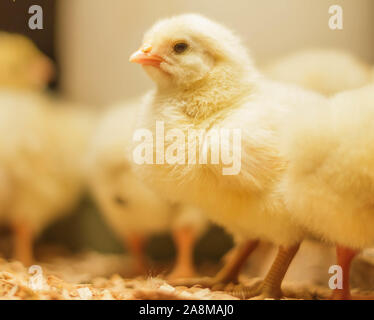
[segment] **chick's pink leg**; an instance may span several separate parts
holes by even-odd
[[[199,285],[210,288],[214,290],[231,290],[232,287],[239,282],[239,275],[249,256],[256,248],[258,245],[258,240],[251,240],[241,244],[241,245],[234,249],[228,260],[224,265],[222,269],[213,278],[209,277],[188,279],[182,279],[170,282],[174,285],[190,286]],[[236,291],[241,291],[241,284],[234,287]]]
[[[127,236],[125,240],[127,246],[130,252],[134,258],[135,260],[135,273],[138,275],[142,275],[147,274],[148,268],[145,253],[145,248],[147,240],[144,236],[137,234],[132,234],[128,236]]]
[[[173,236],[176,247],[177,252],[177,256],[176,263],[173,270],[168,277],[169,279],[188,278],[192,277],[196,275],[193,258],[194,249],[197,238],[196,231],[191,227],[184,227],[176,229],[173,233]]]
[[[225,284],[232,283],[239,283],[239,275],[251,253],[258,247],[259,241],[257,240],[251,240],[244,243],[235,248],[232,255],[222,269],[218,273],[215,278],[215,282]]]
[[[33,233],[30,226],[24,222],[17,221],[12,224],[13,234],[13,258],[21,262],[26,266],[30,266],[33,262]]]
[[[336,248],[337,259],[337,263],[342,269],[343,274],[342,289],[334,289],[330,299],[337,300],[352,300],[350,299],[358,300],[367,299],[372,300],[374,297],[370,296],[352,296],[350,292],[350,282],[349,284],[350,276],[350,271],[351,263],[354,258],[358,253],[359,251],[355,250],[345,247],[337,245]]]

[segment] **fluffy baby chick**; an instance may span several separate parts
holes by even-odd
[[[195,244],[205,227],[206,223],[199,210],[188,206],[171,205],[163,200],[152,191],[134,174],[130,148],[133,135],[134,122],[137,111],[138,101],[132,103],[122,104],[110,110],[103,118],[94,137],[92,146],[90,178],[93,195],[100,207],[103,215],[110,227],[129,249],[135,260],[136,265],[135,269],[136,273],[145,274],[148,270],[145,257],[145,246],[147,238],[153,234],[172,230],[177,250],[177,262],[169,278],[189,277],[195,275],[193,259],[193,252]]]
[[[6,187],[0,188],[1,194],[0,199],[5,201],[1,206],[0,220],[4,223],[12,225],[14,237],[14,257],[27,265],[33,261],[32,246],[33,241],[44,228],[53,221],[70,211],[78,199],[83,187],[84,180],[83,169],[84,155],[87,149],[94,121],[85,114],[81,114],[77,111],[60,110],[48,100],[38,95],[18,91],[6,90],[0,90],[0,157],[1,179]]]
[[[298,84],[305,88],[316,91],[329,96],[339,92],[364,86],[370,81],[370,69],[368,65],[355,56],[343,50],[329,49],[310,49],[297,52],[286,56],[270,64],[264,68],[264,72],[271,78],[275,80]]]
[[[86,153],[96,121],[96,116],[80,107],[43,96],[40,91],[46,87],[53,70],[50,60],[39,51],[31,41],[20,35],[0,33],[0,104],[0,130],[1,134],[0,153],[0,221],[11,224],[14,232],[14,257],[26,264],[30,264],[32,260],[32,241],[48,224],[69,211],[79,198],[85,183],[85,169]]]
[[[238,37],[226,28],[199,15],[187,14],[160,21],[145,34],[142,47],[129,60],[141,64],[156,84],[156,89],[147,96],[140,113],[138,126],[149,130],[156,136],[156,121],[164,123],[165,131],[177,129],[186,138],[181,140],[165,139],[165,149],[181,147],[183,151],[179,159],[190,159],[184,144],[191,129],[203,131],[200,142],[195,139],[190,140],[188,147],[199,154],[209,154],[214,150],[221,150],[221,154],[233,154],[235,150],[242,150],[236,158],[240,165],[240,170],[231,174],[224,174],[225,163],[220,159],[215,163],[190,163],[186,162],[137,165],[137,172],[160,192],[176,201],[189,202],[202,208],[215,221],[237,237],[251,242],[240,250],[238,262],[217,279],[230,279],[243,260],[252,250],[258,240],[267,240],[280,246],[276,260],[259,288],[246,293],[250,296],[278,298],[282,296],[281,282],[305,232],[284,213],[287,209],[277,186],[288,163],[279,150],[279,134],[289,114],[302,105],[312,108],[316,104],[325,103],[325,99],[317,94],[305,91],[297,87],[282,85],[265,80],[254,67],[248,54]],[[209,135],[221,129],[229,130],[232,136],[235,129],[241,133],[239,144],[221,143],[219,139],[209,139]],[[160,152],[150,143],[146,142],[153,153]],[[210,151],[205,147],[211,145]]]
[[[290,212],[297,221],[312,233],[332,243],[337,245],[337,254],[338,264],[343,268],[343,288],[334,291],[333,298],[342,299],[347,299],[351,297],[349,287],[349,273],[351,261],[359,250],[374,245],[374,150],[373,146],[374,136],[374,84],[362,88],[339,94],[333,98],[329,107],[302,110],[289,119],[289,126],[285,135],[285,152],[288,156],[290,163],[283,186]]]
[[[48,82],[52,77],[54,73],[54,68],[52,63],[49,58],[42,54],[32,41],[21,35],[3,32],[0,32],[0,87],[13,88],[17,89],[38,90],[44,89]]]

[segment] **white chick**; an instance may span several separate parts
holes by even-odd
[[[34,90],[38,91],[45,88],[49,80],[54,76],[54,68],[50,59],[41,53],[31,40],[21,35],[3,32],[0,32],[0,87],[5,88],[14,88],[19,89]]]
[[[103,118],[94,137],[91,154],[90,174],[91,188],[95,199],[99,205],[102,213],[108,224],[119,238],[130,251],[135,260],[135,272],[142,275],[148,271],[145,255],[145,247],[147,239],[154,234],[172,230],[177,250],[177,260],[173,271],[169,276],[170,278],[189,277],[195,275],[195,270],[193,260],[193,251],[197,240],[204,230],[206,223],[199,210],[192,207],[172,205],[163,200],[152,191],[134,174],[130,150],[138,102],[121,104],[111,109]]]
[[[374,245],[374,125],[374,84],[365,87],[339,94],[333,98],[329,107],[302,110],[289,119],[289,125],[284,136],[284,153],[288,155],[290,163],[282,187],[284,193],[293,218],[313,234],[329,242],[337,245],[337,254],[338,264],[343,268],[343,288],[334,290],[333,299],[347,299],[351,298],[349,286],[349,273],[351,261],[359,250]]]
[[[44,99],[40,96],[8,90],[0,90],[0,166],[3,178],[7,186],[4,191],[7,195],[1,194],[0,199],[7,199],[0,214],[2,221],[11,225],[14,232],[14,257],[27,265],[33,261],[32,246],[33,241],[44,228],[53,221],[70,211],[79,198],[82,190],[85,177],[83,169],[84,156],[87,151],[90,136],[94,122],[86,114],[78,115],[77,111],[55,110],[49,101]]]
[[[85,155],[96,121],[94,115],[75,106],[53,100],[43,96],[40,91],[46,86],[53,69],[51,62],[25,37],[12,34],[0,33],[0,123],[0,221],[11,225],[14,232],[14,257],[27,265],[33,261],[32,245],[35,238],[48,224],[64,214],[69,212],[77,201],[83,189],[85,178],[84,169]]]
[[[247,295],[253,296],[278,298],[282,296],[281,282],[305,234],[285,213],[287,209],[277,188],[287,164],[279,151],[279,133],[290,112],[301,105],[312,107],[326,101],[323,97],[296,87],[269,82],[262,78],[254,67],[245,49],[237,36],[224,27],[199,15],[187,14],[160,21],[145,34],[143,45],[129,60],[141,64],[158,87],[148,95],[140,113],[138,127],[150,130],[155,138],[155,123],[160,120],[165,126],[165,134],[172,129],[177,129],[187,138],[190,129],[203,130],[202,145],[207,145],[209,134],[221,129],[239,130],[242,136],[237,147],[213,139],[210,150],[221,150],[221,154],[233,154],[235,148],[242,151],[232,162],[239,160],[240,170],[231,175],[223,175],[223,169],[228,166],[220,158],[217,164],[211,162],[193,165],[186,163],[145,164],[137,166],[137,172],[160,192],[176,201],[189,202],[202,208],[215,221],[237,237],[246,240],[253,239],[253,246],[259,240],[267,240],[280,246],[275,262],[261,285]],[[182,153],[188,160],[188,153],[182,140],[165,139],[165,149],[176,144],[183,149]],[[196,150],[199,158],[200,148],[196,148],[196,139],[187,144],[189,149]],[[244,258],[251,248],[246,245],[239,256]],[[145,146],[155,153],[152,143],[145,142]],[[134,151],[139,146],[135,142]]]
[[[309,49],[290,54],[271,63],[263,69],[265,74],[274,80],[297,84],[307,89],[313,90],[325,95],[329,96],[339,92],[364,86],[370,81],[370,69],[368,65],[352,54],[342,50],[332,49]]]
[[[290,54],[274,61],[266,66],[263,71],[271,78],[279,81],[283,81],[300,85],[305,88],[316,91],[328,96],[347,90],[358,88],[363,86],[369,82],[374,82],[374,67],[370,69],[369,65],[358,57],[346,51],[335,49],[308,49]],[[302,254],[308,256],[316,253],[314,247],[320,246],[321,256],[326,254],[330,250],[322,243],[313,242],[303,248]],[[314,252],[307,252],[307,248],[313,248]]]

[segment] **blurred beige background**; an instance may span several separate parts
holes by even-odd
[[[285,53],[305,47],[337,47],[347,49],[374,63],[374,0],[368,0],[195,0],[138,0],[134,1],[122,0],[59,0],[58,53],[62,72],[61,87],[64,94],[78,101],[100,105],[104,105],[117,100],[139,95],[152,85],[140,68],[128,62],[128,57],[141,43],[143,32],[158,19],[179,13],[192,12],[201,13],[233,28],[242,35],[256,60],[260,63]],[[328,26],[329,7],[334,4],[342,5],[344,12],[344,30],[330,30]]]

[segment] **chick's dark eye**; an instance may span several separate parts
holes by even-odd
[[[178,54],[185,52],[188,48],[188,44],[183,42],[175,44],[173,49],[175,53],[179,53]]]
[[[120,196],[115,196],[114,199],[113,199],[116,204],[122,206],[126,206],[128,205],[128,201]]]

